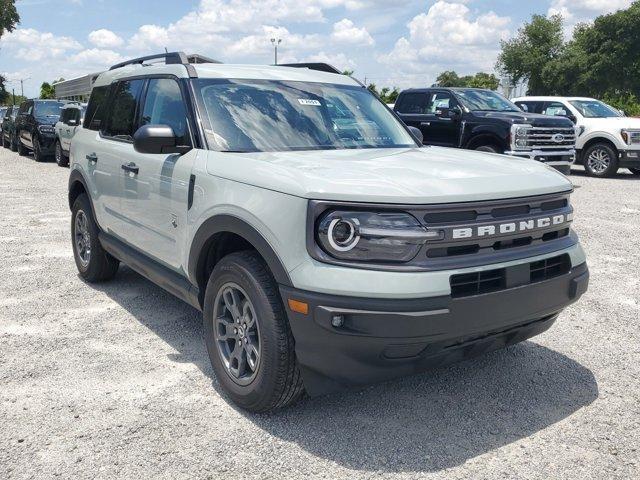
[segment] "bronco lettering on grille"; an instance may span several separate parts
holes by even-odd
[[[469,227],[452,229],[451,239],[464,239],[486,237],[516,233],[544,229],[554,226],[559,226],[572,221],[573,213],[568,213],[519,221],[499,223]]]

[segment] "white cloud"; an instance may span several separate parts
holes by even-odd
[[[90,32],[88,36],[88,40],[94,45],[99,48],[116,48],[121,46],[124,44],[124,40],[112,31],[105,29],[101,29]]]
[[[499,51],[499,41],[509,35],[510,18],[500,16],[492,11],[475,16],[465,4],[439,1],[430,7],[428,11],[415,16],[408,24],[409,34],[398,39],[392,51],[378,57],[381,62],[394,66],[395,75],[401,85],[406,83],[402,78],[420,74],[421,78],[420,84],[430,84],[437,74],[446,69],[458,69],[460,73],[471,73],[481,70],[492,71]]]
[[[597,16],[614,12],[620,9],[628,8],[631,4],[633,0],[551,0],[551,4],[547,13],[549,16],[559,14],[563,17],[565,24],[565,37],[570,38],[573,29],[577,23],[586,22],[592,22]]]
[[[323,51],[306,57],[301,61],[308,62],[314,62],[327,63],[337,68],[338,70],[343,71],[349,69],[349,70],[353,69],[355,65],[352,59],[348,57],[343,53],[332,53],[328,54]]]
[[[73,38],[64,36],[58,36],[48,32],[41,32],[35,29],[27,28],[25,29],[19,28],[10,33],[4,35],[0,40],[0,46],[5,49],[10,53],[24,61],[31,62],[37,62],[42,60],[61,57],[68,52],[81,49],[82,45]]]
[[[116,63],[123,61],[125,59],[118,53],[109,49],[104,49],[92,48],[83,50],[69,57],[68,61],[70,65],[75,65],[84,67],[92,71],[107,69],[107,68]]]
[[[365,45],[373,45],[375,42],[365,27],[360,28],[356,27],[352,21],[346,18],[336,22],[333,26],[333,31],[330,38],[335,42],[344,44]]]

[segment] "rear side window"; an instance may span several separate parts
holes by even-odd
[[[409,114],[422,114],[426,113],[427,105],[427,100],[428,98],[426,93],[419,93],[407,93],[401,96],[399,103],[395,105],[395,110],[400,113]]]
[[[110,86],[102,86],[98,87],[94,87],[91,94],[85,117],[84,128],[92,130],[100,130],[101,126],[103,122],[106,108],[106,102]]]
[[[137,107],[139,100],[143,84],[143,80],[137,80],[123,81],[118,83],[110,107],[106,126],[103,130],[104,135],[125,140],[132,140],[134,132]]]
[[[187,122],[187,116],[185,104],[180,89],[179,84],[173,79],[162,78],[158,79],[150,79],[146,95],[142,114],[141,125],[151,124],[156,125],[160,124],[170,126],[176,135],[178,144],[182,145],[186,145],[190,144]]]

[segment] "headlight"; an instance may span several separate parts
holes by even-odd
[[[333,210],[323,215],[317,223],[316,237],[319,245],[326,253],[337,259],[367,262],[385,262],[402,263],[413,259],[427,240],[439,238],[441,233],[437,231],[427,231],[411,214],[400,212],[378,212]]]
[[[624,142],[628,145],[636,144],[640,144],[640,130],[623,129],[621,132],[621,136]]]
[[[526,149],[528,146],[528,138],[530,129],[533,126],[526,124],[514,124],[511,128],[510,137],[511,149]]]
[[[37,127],[39,128],[37,129],[41,132],[39,133],[48,134],[54,134],[55,132],[55,130],[53,126],[47,125],[41,125]]]

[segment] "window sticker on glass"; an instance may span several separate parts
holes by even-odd
[[[300,99],[299,97],[298,101],[301,105],[312,106],[321,106],[321,105],[320,101],[312,99]]]

